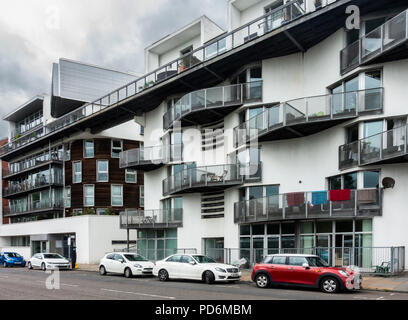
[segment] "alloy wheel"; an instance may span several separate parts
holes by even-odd
[[[257,286],[261,288],[266,288],[268,285],[269,281],[266,275],[265,274],[261,274],[257,276],[256,281]]]
[[[337,291],[337,282],[333,279],[330,278],[323,281],[323,288],[325,292],[329,293],[333,293]]]

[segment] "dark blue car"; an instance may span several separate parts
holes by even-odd
[[[11,252],[5,252],[0,254],[0,264],[4,267],[12,267],[16,266],[25,267],[26,263],[26,262],[22,256],[20,254]]]

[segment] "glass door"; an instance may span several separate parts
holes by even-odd
[[[260,238],[254,237],[252,240],[253,256],[252,258],[254,263],[259,263],[263,260],[264,254],[264,237],[258,237]]]
[[[335,259],[335,266],[344,267],[345,267],[349,266],[353,264],[352,258],[353,244],[353,235],[339,234],[337,234],[336,237]]]
[[[278,236],[269,236],[267,240],[268,242],[268,254],[279,254],[279,249],[280,237]]]
[[[316,250],[317,255],[321,257],[324,260],[331,265],[330,249],[331,245],[331,235],[317,235],[316,240]]]

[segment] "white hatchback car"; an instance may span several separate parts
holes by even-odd
[[[68,270],[71,269],[71,263],[67,259],[60,255],[56,253],[36,253],[28,262],[28,269],[32,270],[30,269],[38,268],[44,271],[51,269],[64,269]]]
[[[160,281],[166,281],[169,279],[184,279],[205,281],[207,284],[211,284],[215,282],[232,282],[239,281],[241,277],[241,273],[238,267],[230,265],[218,263],[212,258],[202,255],[194,255],[176,254],[157,262],[156,263],[153,269],[153,275],[158,276]]]
[[[123,253],[116,252],[118,253],[109,253],[104,256],[101,260],[99,266],[99,271],[101,275],[105,275],[108,273],[112,273],[121,274],[128,278],[132,277],[134,275],[152,275],[154,264],[145,258],[140,255],[132,253],[122,252]]]

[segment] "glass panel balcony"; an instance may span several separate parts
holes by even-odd
[[[340,169],[346,169],[355,166],[359,166],[377,163],[399,163],[406,162],[407,150],[407,138],[408,134],[406,125],[368,137],[352,143],[340,146],[339,151]]]
[[[145,229],[164,228],[168,228],[183,227],[183,209],[175,209],[153,210],[143,210],[129,209],[124,212],[120,212],[120,229]]]
[[[383,104],[383,88],[374,88],[365,90],[318,96],[309,97],[293,100],[274,106],[268,108],[263,112],[250,119],[234,129],[234,143],[236,147],[241,146],[254,139],[271,140],[287,139],[293,137],[305,136],[325,130],[331,126],[337,125],[341,121],[357,117],[362,113],[373,112],[381,112]],[[292,136],[288,133],[288,129],[296,129],[296,133],[292,132]]]
[[[342,201],[330,201],[330,191],[300,192],[283,194],[262,198],[239,202],[234,204],[234,211],[235,223],[246,223],[287,220],[300,219],[323,219],[341,217],[373,217],[382,215],[382,189],[366,189],[362,190],[350,190],[350,195],[349,199]]]
[[[175,121],[180,121],[182,126],[185,122],[190,125],[193,123],[204,124],[203,121],[211,123],[217,120],[207,116],[203,111],[207,111],[214,116],[214,112],[209,110],[217,109],[217,113],[220,114],[219,118],[222,119],[224,115],[232,111],[231,107],[237,107],[247,102],[262,101],[262,91],[263,85],[262,81],[248,83],[209,88],[192,92],[184,96],[173,106],[167,111],[163,118],[163,125],[166,130],[172,127]]]
[[[357,67],[368,63],[385,54],[390,54],[397,47],[408,40],[408,27],[407,23],[408,17],[408,10],[407,9],[382,25],[348,46],[341,51],[341,71],[343,74],[349,72]]]
[[[51,186],[63,186],[63,177],[60,175],[43,175],[34,179],[26,180],[22,182],[18,183],[10,183],[9,187],[3,188],[3,197],[8,197],[19,194],[28,192],[34,190],[43,188]]]
[[[149,147],[129,150],[125,151],[120,154],[120,168],[134,168],[142,170],[149,171],[157,168],[163,165],[168,163],[182,161],[183,159],[183,144],[176,144],[172,145]]]
[[[20,215],[47,211],[51,211],[58,210],[60,211],[64,209],[63,200],[59,201],[36,201],[18,205],[13,205],[4,208],[4,217],[8,217]]]
[[[257,164],[249,164],[245,165],[233,164],[219,165],[191,168],[187,169],[167,178],[163,182],[163,195],[200,192],[206,192],[219,190],[223,190],[235,185],[239,185],[249,180],[254,181],[259,181],[262,176],[262,163]]]
[[[61,117],[49,124],[44,126],[35,134],[33,139],[20,139],[9,143],[0,148],[0,156],[11,152],[30,142],[37,140],[45,136],[49,136],[58,131],[84,119],[99,113],[109,107],[114,107],[120,103],[140,93],[151,89],[158,84],[184,72],[204,62],[209,61],[264,35],[278,29],[283,26],[297,19],[306,14],[306,0],[293,0],[268,13],[228,33],[222,35],[189,53],[151,72],[120,88]]]

